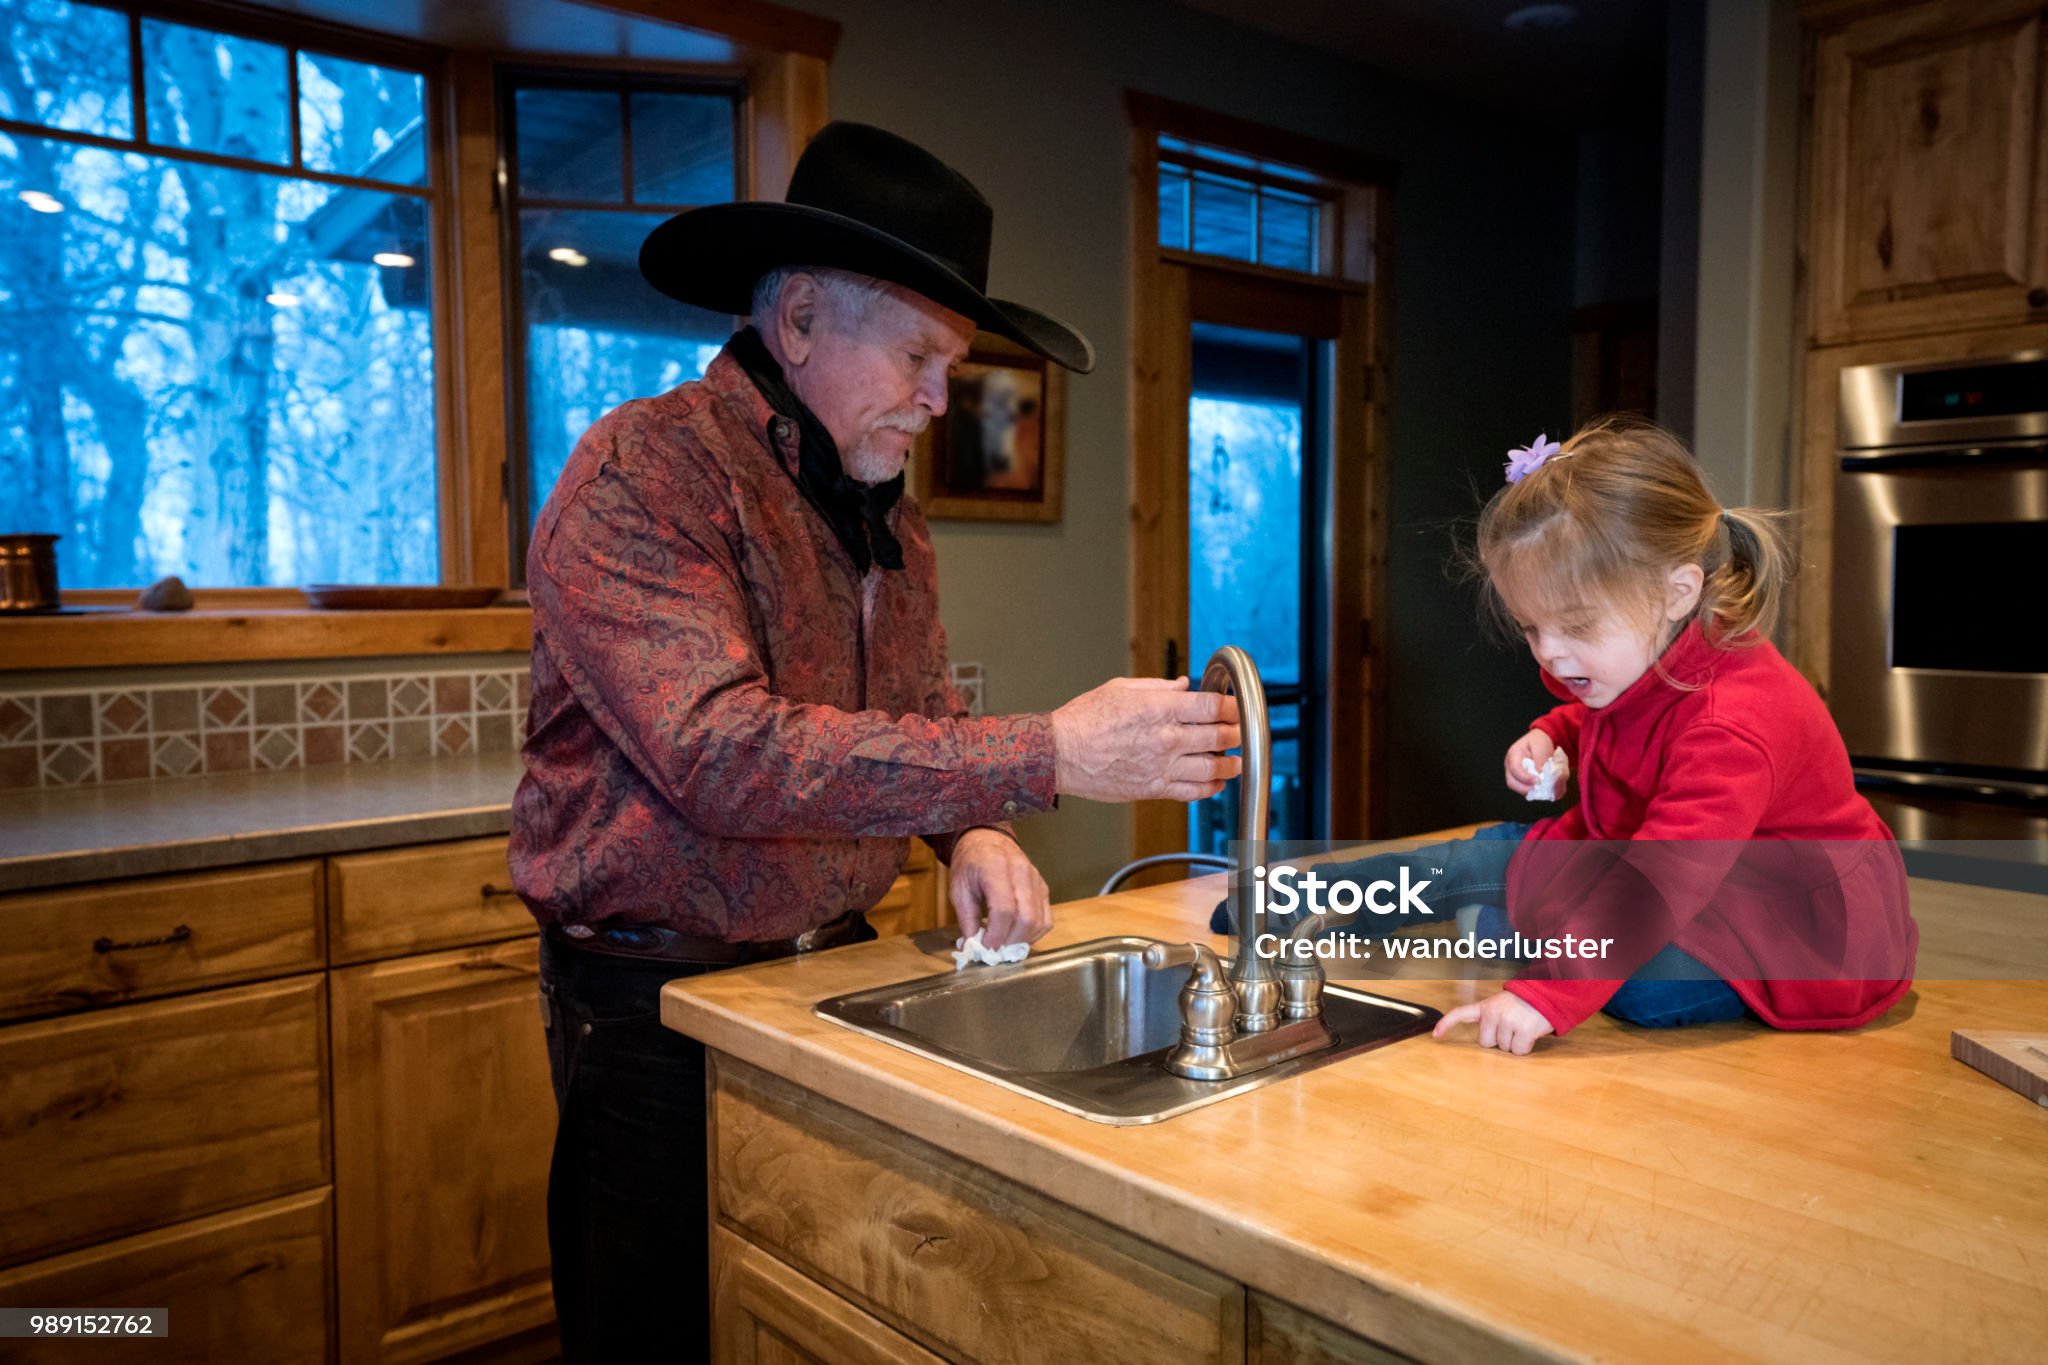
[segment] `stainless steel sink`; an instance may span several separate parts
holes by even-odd
[[[813,1007],[818,1016],[1092,1120],[1121,1126],[1150,1123],[1338,1061],[1430,1029],[1438,1011],[1334,985],[1324,988],[1322,1010],[1337,1040],[1335,1046],[1223,1082],[1188,1080],[1166,1072],[1163,1061],[1181,1033],[1178,997],[1190,968],[1146,969],[1141,956],[1156,940],[1127,936],[1093,940],[1003,966],[974,968],[834,997]]]

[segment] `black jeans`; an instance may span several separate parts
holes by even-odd
[[[643,1360],[686,1361],[710,1359],[709,1254],[704,1045],[660,1024],[657,995],[665,982],[712,969],[694,964],[602,956],[570,946],[549,929],[541,938],[540,991],[559,1120],[547,1193],[554,1294],[566,1362],[630,1365]]]

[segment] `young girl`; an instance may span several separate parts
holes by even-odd
[[[1449,1010],[1434,1032],[1476,1023],[1479,1045],[1525,1055],[1544,1034],[1564,1034],[1597,1011],[1653,1027],[1755,1016],[1779,1029],[1854,1028],[1882,1015],[1908,990],[1919,935],[1908,910],[1904,867],[1889,831],[1855,790],[1846,750],[1820,698],[1765,638],[1780,597],[1789,556],[1769,513],[1719,507],[1683,444],[1655,425],[1607,419],[1570,437],[1509,452],[1507,482],[1482,511],[1476,547],[1491,606],[1525,638],[1557,705],[1506,751],[1506,785],[1525,796],[1560,748],[1580,789],[1575,807],[1532,825],[1495,825],[1468,839],[1326,871],[1355,881],[1395,876],[1401,864],[1436,883],[1423,897],[1436,914],[1489,898],[1508,907],[1479,911],[1477,934],[1523,949],[1538,941],[1604,945],[1596,956],[1538,956],[1496,995]]]

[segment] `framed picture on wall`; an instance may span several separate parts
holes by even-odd
[[[913,456],[915,494],[928,518],[1058,522],[1061,518],[1064,442],[1064,370],[1012,342],[982,333],[951,380],[946,414],[934,420],[919,440]]]

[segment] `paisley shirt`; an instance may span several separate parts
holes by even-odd
[[[947,858],[958,832],[1055,806],[1054,749],[1048,715],[970,719],[949,679],[929,528],[908,495],[890,513],[905,567],[859,574],[825,519],[799,493],[796,424],[774,413],[731,356],[722,352],[701,380],[615,409],[584,434],[540,514],[527,558],[534,633],[526,772],[514,798],[510,859],[516,889],[541,923],[644,922],[731,941],[785,938],[878,901],[899,871],[913,834]]]

